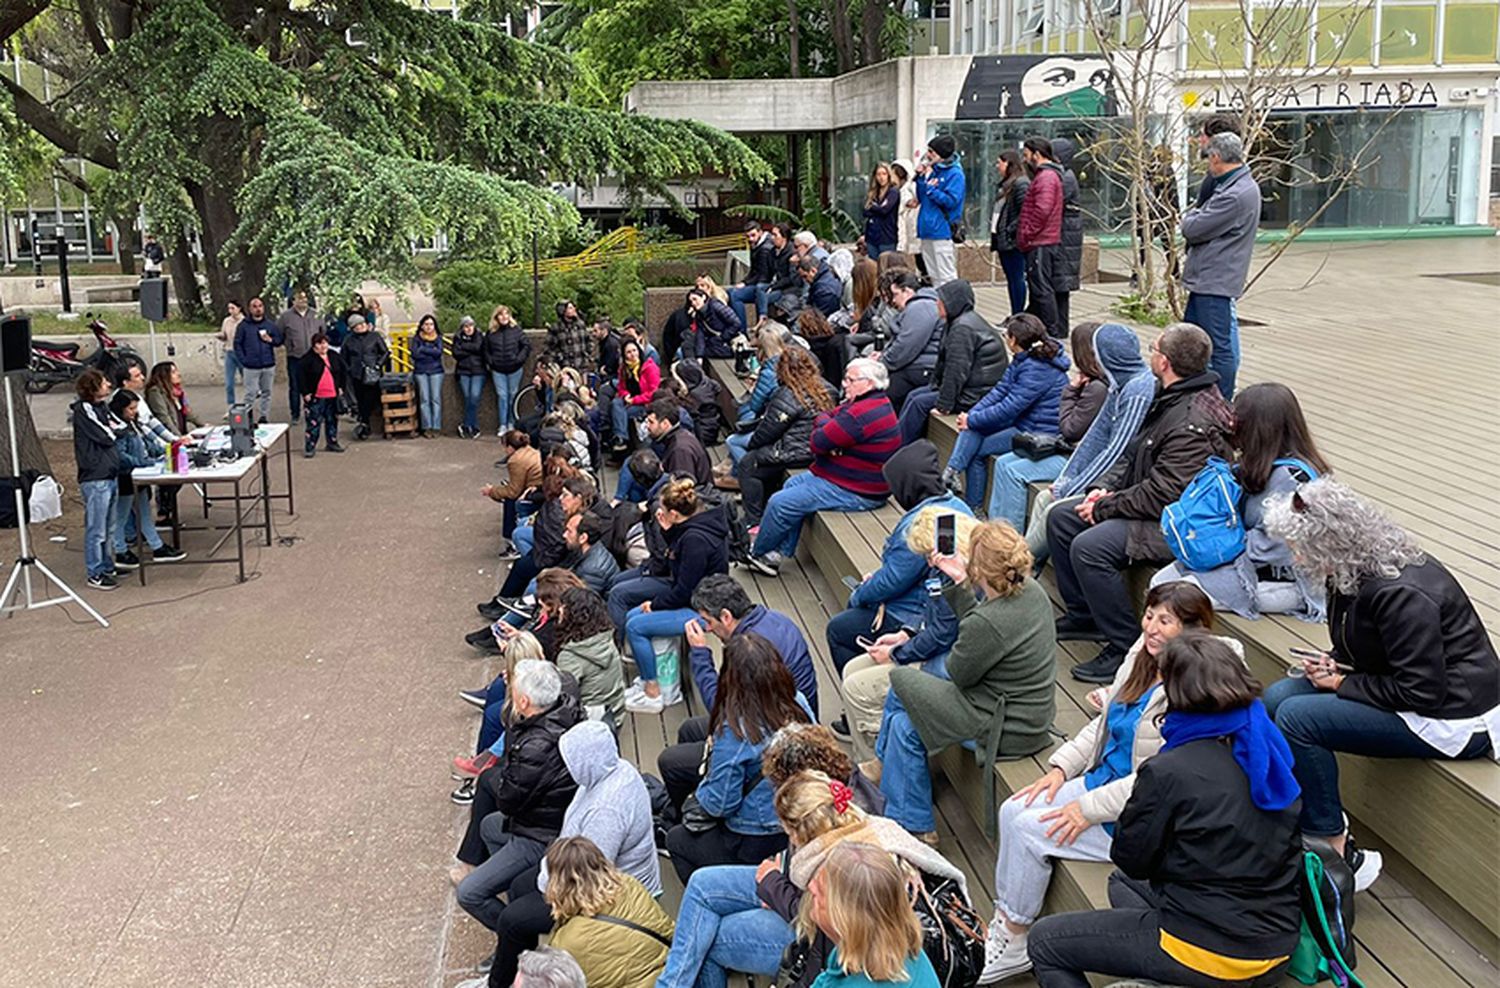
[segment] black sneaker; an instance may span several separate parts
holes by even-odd
[[[1061,641],[1092,641],[1103,642],[1108,640],[1091,618],[1080,618],[1070,614],[1066,614],[1057,619],[1055,625],[1057,639]]]
[[[157,549],[153,550],[152,555],[153,562],[162,563],[180,561],[187,558],[187,553],[179,548],[164,544],[163,546]]]
[[[103,591],[112,591],[118,588],[118,581],[113,573],[104,573],[97,576],[91,576],[87,578],[87,585],[93,589]]]
[[[494,951],[490,955],[480,962],[476,967],[476,973],[483,975],[489,974],[493,966],[496,955]]]
[[[507,613],[507,608],[497,596],[476,606],[479,614],[491,621],[497,620]]]
[[[331,441],[326,444],[325,451],[332,453],[342,453],[346,449],[335,441]]]
[[[1070,671],[1071,677],[1078,681],[1096,684],[1108,684],[1112,682],[1116,673],[1125,660],[1126,651],[1110,644],[1104,647],[1094,659],[1076,666]]]
[[[465,636],[465,640],[469,645],[486,654],[497,655],[501,654],[501,648],[490,627],[486,627]]]
[[[459,694],[462,700],[467,703],[483,710],[486,705],[487,701],[487,689],[479,689],[477,690],[461,690]]]
[[[453,803],[460,805],[470,805],[474,799],[476,779],[471,778],[465,780],[450,794],[450,798]]]
[[[114,557],[115,569],[128,571],[137,569],[140,565],[140,559],[132,552],[127,550],[125,553],[116,553]]]
[[[304,458],[314,458],[316,454],[316,450],[313,448],[304,448]]]
[[[844,740],[851,740],[851,731],[845,715],[841,715],[838,719],[828,725],[829,728],[835,735]]]

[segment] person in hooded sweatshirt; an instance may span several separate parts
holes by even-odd
[[[615,868],[638,881],[651,896],[661,895],[662,883],[649,795],[638,769],[620,756],[615,736],[607,724],[591,720],[578,724],[563,734],[557,743],[564,763],[578,788],[564,815],[558,841],[576,837],[587,838]],[[512,984],[519,955],[536,946],[541,936],[553,930],[553,915],[544,897],[549,885],[548,861],[544,858],[538,866],[523,873],[509,886],[508,903],[500,913],[496,930],[499,940],[488,983],[498,987]]]
[[[957,277],[954,233],[962,223],[966,188],[965,175],[956,150],[956,142],[952,135],[940,134],[929,140],[926,151],[917,162],[915,180],[916,200],[918,204],[917,235],[921,241],[921,256],[932,285],[937,288]]]
[[[967,411],[999,382],[1009,364],[1009,355],[1000,333],[977,312],[972,284],[962,279],[954,279],[936,290],[939,315],[947,324],[941,333],[936,362],[929,383],[907,393],[899,418],[902,442],[908,444],[924,435],[929,415],[934,411],[944,415]]]
[[[877,358],[887,369],[891,380],[886,394],[899,413],[908,394],[927,385],[937,362],[945,325],[935,290],[923,287],[915,273],[903,272],[890,278],[888,290],[889,303],[901,313],[893,338]]]
[[[988,470],[987,457],[1010,452],[1015,435],[1022,432],[1059,436],[1061,393],[1068,380],[1069,361],[1059,341],[1051,338],[1041,320],[1028,313],[1010,317],[1004,323],[1005,342],[1013,358],[1000,382],[968,412],[958,416],[959,436],[942,477],[946,486],[955,487],[960,476],[964,476],[964,499],[975,511],[983,504]]]
[[[622,629],[641,675],[626,693],[626,709],[633,713],[661,713],[667,704],[681,702],[681,690],[675,682],[664,687],[657,681],[657,658],[652,641],[654,637],[676,637],[682,634],[686,623],[699,617],[690,606],[692,595],[705,575],[728,572],[728,524],[720,507],[703,503],[692,479],[684,477],[669,481],[660,492],[656,520],[668,537],[670,581],[661,591],[628,612]]]
[[[881,566],[852,590],[846,610],[829,619],[826,635],[830,654],[839,674],[851,660],[867,650],[856,641],[861,637],[872,639],[919,623],[925,608],[928,562],[907,548],[907,533],[917,515],[926,507],[937,506],[958,514],[973,515],[969,507],[942,484],[937,447],[924,438],[900,449],[884,466],[884,475],[904,514],[891,531],[881,551]],[[847,738],[848,730],[836,723],[833,728]]]

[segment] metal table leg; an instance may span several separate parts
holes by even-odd
[[[241,492],[241,478],[235,478],[234,483],[234,502],[235,506],[234,527],[237,546],[237,553],[239,573],[239,578],[238,582],[242,583],[246,581],[245,566],[245,554],[243,538],[243,510]]]

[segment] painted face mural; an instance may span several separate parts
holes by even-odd
[[[955,119],[1094,117],[1113,114],[1112,72],[1107,59],[1097,56],[1064,54],[1048,56],[1026,55],[976,57],[972,59],[955,111]]]

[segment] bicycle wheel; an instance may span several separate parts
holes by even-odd
[[[513,402],[513,422],[519,422],[536,411],[538,404],[538,390],[535,385],[529,384],[517,392]]]

